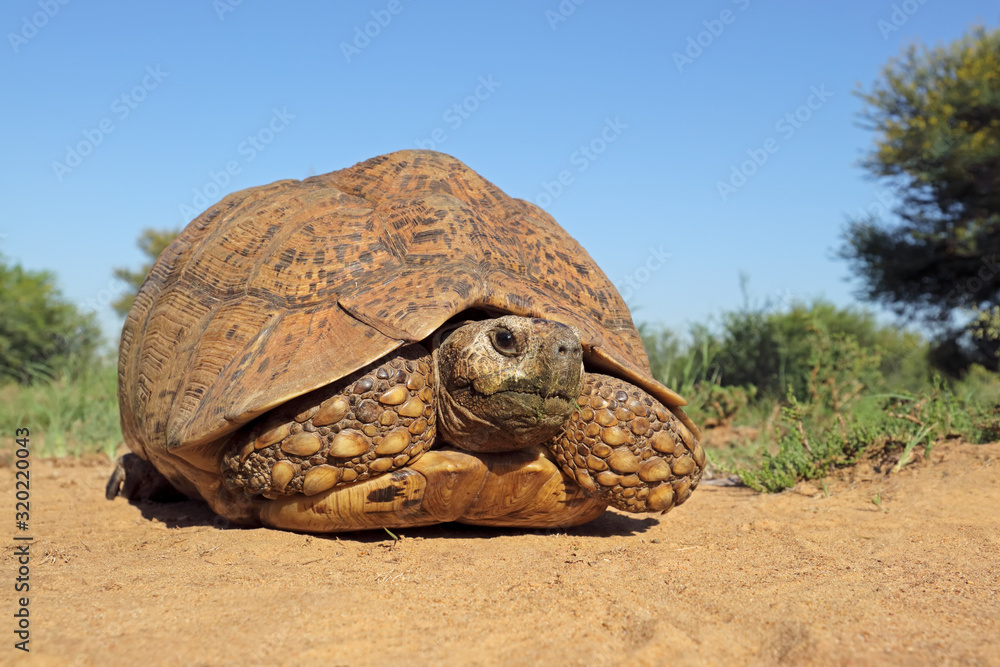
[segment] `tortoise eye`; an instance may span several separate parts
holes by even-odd
[[[491,337],[492,343],[495,349],[502,354],[509,356],[515,355],[517,351],[516,338],[508,329],[497,329],[492,332]]]

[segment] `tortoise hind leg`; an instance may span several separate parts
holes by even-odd
[[[704,450],[682,420],[640,388],[613,377],[594,373],[585,373],[583,391],[578,401],[579,408],[572,413],[562,434],[551,443],[552,451],[561,468],[593,496],[605,500],[616,508],[630,512],[666,511],[684,502],[699,482],[706,462]]]
[[[152,464],[132,452],[119,457],[106,485],[105,495],[109,501],[120,495],[131,502],[151,501],[158,502],[176,502],[188,500],[187,496],[175,488]]]

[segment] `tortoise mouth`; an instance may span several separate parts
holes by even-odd
[[[476,446],[475,451],[511,451],[541,444],[558,435],[575,407],[575,402],[564,395],[544,396],[540,393],[520,390],[504,390],[482,398],[485,410],[482,414],[502,434],[497,438],[491,438],[491,446],[480,448]]]

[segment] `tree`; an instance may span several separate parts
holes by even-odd
[[[115,268],[113,272],[114,276],[124,281],[133,288],[112,303],[113,308],[120,316],[125,317],[130,309],[136,294],[156,259],[179,234],[179,230],[159,230],[148,228],[142,232],[137,241],[137,245],[150,260],[137,271],[133,271],[127,268]]]
[[[66,301],[56,286],[54,276],[49,272],[27,271],[19,265],[10,265],[0,256],[0,376],[0,380],[12,380],[24,384],[40,379],[52,377],[76,364],[89,364],[95,362],[97,349],[101,341],[101,333],[93,315],[81,313],[74,305]]]
[[[840,253],[857,271],[863,284],[859,295],[866,300],[878,302],[909,318],[919,317],[942,333],[943,342],[953,344],[963,329],[954,327],[955,317],[964,309],[976,309],[996,302],[1000,289],[1000,30],[989,32],[981,28],[948,46],[929,49],[916,43],[890,62],[871,91],[858,93],[867,106],[862,115],[866,127],[877,132],[876,147],[861,164],[874,178],[883,180],[898,197],[890,221],[875,215],[848,224]]]

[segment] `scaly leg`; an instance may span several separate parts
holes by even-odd
[[[684,502],[699,482],[706,461],[704,451],[691,432],[673,413],[640,388],[613,377],[594,373],[585,373],[584,388],[578,403],[579,408],[572,413],[565,429],[553,442],[551,449],[562,470],[593,496],[627,512],[666,511]]]
[[[436,432],[431,356],[422,346],[415,344],[401,348],[387,358],[374,363],[339,381],[298,398],[237,432],[222,460],[222,472],[226,487],[231,493],[258,494],[271,499],[298,494],[315,495],[339,485],[364,481],[408,466],[433,444]]]

